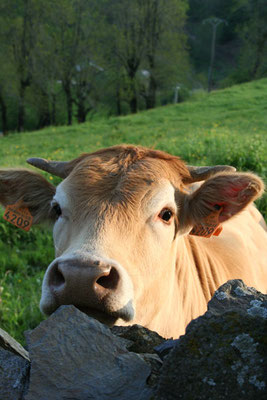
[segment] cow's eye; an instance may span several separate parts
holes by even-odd
[[[57,218],[59,218],[61,216],[62,212],[60,205],[57,203],[53,205],[52,208],[53,211]]]
[[[159,217],[161,219],[165,222],[170,222],[171,219],[173,215],[173,211],[167,208],[164,209],[160,212]]]

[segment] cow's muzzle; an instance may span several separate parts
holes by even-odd
[[[61,305],[72,304],[87,314],[109,325],[114,325],[116,321],[120,318],[127,322],[133,319],[134,315],[134,310],[132,302],[133,296],[133,289],[131,280],[127,273],[119,264],[114,261],[79,253],[79,255],[59,257],[50,264],[44,278],[40,306],[41,310],[48,315],[55,311]]]

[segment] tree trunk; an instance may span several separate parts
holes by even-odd
[[[156,102],[156,97],[157,83],[153,75],[151,74],[149,81],[148,93],[145,99],[146,103],[146,109],[148,109],[155,108]]]
[[[77,106],[77,114],[76,114],[78,121],[78,123],[83,123],[86,121],[86,117],[88,113],[93,107],[89,106],[88,108],[85,104],[89,101],[88,97],[91,91],[91,85],[83,79],[79,79],[81,80],[77,82],[75,89],[76,87],[76,94],[73,100],[74,102]]]
[[[131,113],[137,113],[137,98],[135,93],[130,100],[129,104],[130,106]]]
[[[265,43],[267,38],[263,36],[264,37],[260,39],[262,40],[258,40],[257,45],[257,51],[256,58],[253,69],[251,73],[251,78],[254,79],[256,78],[258,70],[261,64],[263,53],[264,55],[264,49]]]
[[[18,115],[18,121],[17,128],[18,132],[22,132],[24,131],[25,117],[25,90],[27,86],[22,80],[20,83],[19,97],[20,96],[19,100]]]
[[[72,125],[72,101],[71,96],[68,92],[66,95],[67,95],[67,109],[68,121],[68,125]]]
[[[23,23],[21,36],[19,40],[20,42],[20,46],[18,62],[17,66],[19,79],[19,95],[18,118],[17,128],[18,132],[24,131],[25,127],[25,95],[26,89],[30,86],[32,79],[32,58],[31,58],[35,43],[36,33],[32,29],[32,18],[30,10],[31,9],[31,5],[29,0],[24,0],[23,11]],[[15,56],[16,59],[16,53]]]
[[[116,101],[117,115],[121,115],[121,102],[120,87],[118,86],[116,90]]]
[[[7,107],[3,97],[1,93],[0,94],[0,103],[1,111],[2,117],[1,115],[2,127],[3,135],[7,135]]]
[[[51,124],[54,125],[56,124],[56,96],[53,92],[52,94],[52,103],[51,118]]]
[[[77,110],[77,115],[78,123],[84,123],[86,120],[86,116],[88,111],[87,111],[85,106],[84,103],[79,101],[77,105],[78,109]]]
[[[130,94],[131,92],[129,104],[130,106],[131,113],[137,113],[137,96],[135,84],[135,76],[133,76],[132,78],[131,76],[130,87]]]
[[[63,85],[64,91],[66,96],[67,114],[68,121],[67,123],[68,125],[72,125],[72,105],[73,101],[71,93],[71,89],[70,82],[69,80],[63,83]]]
[[[210,64],[208,74],[208,92],[210,92],[212,88],[212,76],[214,63],[215,55],[215,51],[216,35],[217,25],[212,25],[213,29],[212,34],[211,54]]]
[[[50,125],[51,123],[50,113],[49,106],[49,98],[48,94],[44,91],[43,90],[41,95],[42,97],[42,104],[40,108],[40,114],[38,126],[38,129],[40,129]]]

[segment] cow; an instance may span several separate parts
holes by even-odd
[[[242,279],[247,285],[255,287],[258,291],[266,292],[267,280],[266,260],[267,256],[267,234],[262,216],[252,202],[264,192],[264,184],[256,174],[238,172],[231,166],[197,167],[189,166],[178,157],[160,151],[132,145],[120,145],[85,154],[67,162],[48,161],[38,158],[29,158],[28,163],[63,179],[57,188],[40,174],[30,169],[0,169],[0,203],[4,206],[18,204],[30,211],[35,224],[48,220],[54,223],[53,232],[55,251],[55,257],[46,270],[43,281],[40,308],[43,313],[49,315],[62,305],[72,304],[85,313],[108,325],[127,325],[137,323],[157,332],[164,337],[178,337],[183,334],[188,323],[206,311],[208,302],[218,287],[230,279]]]

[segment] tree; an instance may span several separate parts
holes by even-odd
[[[241,70],[246,71],[247,80],[258,78],[267,75],[267,4],[265,0],[244,0],[239,3],[245,17],[245,21],[241,24],[238,25],[239,34],[242,41],[242,45],[240,53],[240,58],[239,65]]]
[[[53,54],[57,79],[61,82],[66,99],[67,117],[68,125],[72,124],[74,102],[78,108],[78,121],[84,121],[87,113],[90,108],[89,94],[92,90],[92,82],[97,70],[93,66],[93,62],[98,61],[95,54],[96,44],[95,38],[96,26],[96,17],[94,9],[94,0],[58,0],[56,3],[50,0],[50,10],[49,15],[50,33],[54,47]]]
[[[16,68],[18,91],[18,116],[17,129],[19,132],[24,130],[25,120],[25,94],[26,90],[31,84],[33,75],[32,72],[34,53],[38,38],[42,8],[44,5],[41,0],[37,1],[31,0],[10,0],[5,2],[5,8],[4,13],[9,25],[9,42],[12,48],[14,64]]]
[[[184,32],[184,26],[186,17],[187,5],[187,1],[183,1],[171,0],[167,1],[161,0],[148,0],[146,3],[146,28],[145,32],[146,40],[146,63],[149,74],[148,77],[148,85],[145,97],[146,105],[147,109],[155,107],[156,103],[156,92],[158,87],[163,84],[164,80],[167,81],[166,76],[171,76],[175,79],[172,84],[176,84],[180,79],[181,70],[183,70],[182,66],[187,63],[186,42],[186,36]],[[166,75],[163,78],[162,74]]]
[[[128,80],[127,84],[130,108],[133,113],[137,112],[138,103],[137,96],[136,75],[144,55],[146,44],[144,35],[145,29],[145,25],[144,2],[140,0],[116,0],[107,4],[107,1],[102,2],[103,12],[105,13],[107,25],[106,36],[110,38],[109,43],[109,54],[108,59],[115,63],[116,68],[118,64],[124,67]]]
[[[77,108],[77,119],[79,123],[85,122],[88,113],[95,108],[95,103],[97,99],[97,77],[104,72],[104,69],[96,64],[89,58],[86,63],[81,63],[76,66],[76,73],[74,76],[73,92],[74,94],[73,100]]]
[[[8,132],[9,128],[8,119],[8,113],[10,105],[13,101],[17,103],[18,98],[17,85],[17,76],[16,69],[13,56],[13,51],[10,40],[10,21],[6,14],[5,3],[0,5],[0,100],[1,122],[1,128],[4,135]],[[14,130],[16,123],[15,119],[16,117],[16,112],[13,112],[13,121],[11,121],[11,125]]]
[[[108,57],[115,66],[115,68],[122,67],[126,76],[128,99],[131,112],[136,112],[138,108],[138,98],[141,91],[146,103],[147,108],[154,107],[156,102],[156,92],[161,81],[163,69],[167,75],[171,70],[174,81],[178,79],[177,74],[178,67],[174,63],[170,69],[170,64],[186,57],[185,42],[186,44],[185,35],[183,31],[187,6],[187,0],[114,0],[108,3],[104,0],[101,2],[102,12],[105,13],[107,25],[106,34],[111,40],[108,41],[109,47],[106,52],[110,53]],[[140,73],[141,69],[148,70],[148,85],[144,86],[140,80]]]
[[[4,135],[7,134],[7,107],[3,94],[3,89],[0,83],[0,105],[2,117],[1,119],[2,123],[2,130]]]
[[[43,11],[42,17],[39,29],[39,39],[35,47],[32,69],[31,99],[38,115],[38,129],[42,128],[51,124],[56,124],[56,105],[57,99],[61,90],[61,87],[58,83],[57,59],[55,42],[53,33],[54,27],[52,23],[51,24],[52,5],[48,0]]]
[[[81,9],[79,6],[81,2],[73,0],[70,1],[66,0],[60,0],[56,2],[50,1],[49,6],[48,19],[49,17],[49,32],[53,48],[52,55],[54,59],[55,76],[62,86],[66,99],[67,119],[68,125],[72,125],[72,109],[73,101],[71,87],[75,66],[77,62],[76,57],[78,44],[80,35],[80,20],[79,18]],[[77,8],[74,6],[78,5]]]
[[[3,68],[6,64],[4,62],[5,57],[7,49],[5,45],[5,48],[1,47],[0,52],[0,63],[2,66],[1,70],[0,71],[0,100],[1,120],[2,130],[4,135],[7,134],[8,129],[7,122],[7,113],[6,92],[6,86],[5,82],[7,81],[7,70]],[[1,29],[0,33],[1,33],[0,37],[3,38],[3,29],[0,28]],[[2,44],[3,43],[5,41],[1,40]],[[0,18],[0,24],[2,28],[1,22]]]
[[[166,91],[172,92],[178,81],[184,81],[188,64],[184,28],[187,0],[60,0],[2,0],[0,8],[0,106],[3,128],[7,129],[9,115],[17,116],[17,130],[22,131],[26,128],[38,128],[57,123],[64,100],[65,117],[70,126],[74,114],[80,122],[84,122],[89,111],[101,104],[118,113],[135,112],[140,108],[151,108],[155,106],[157,94]],[[14,109],[9,111],[11,103]]]

